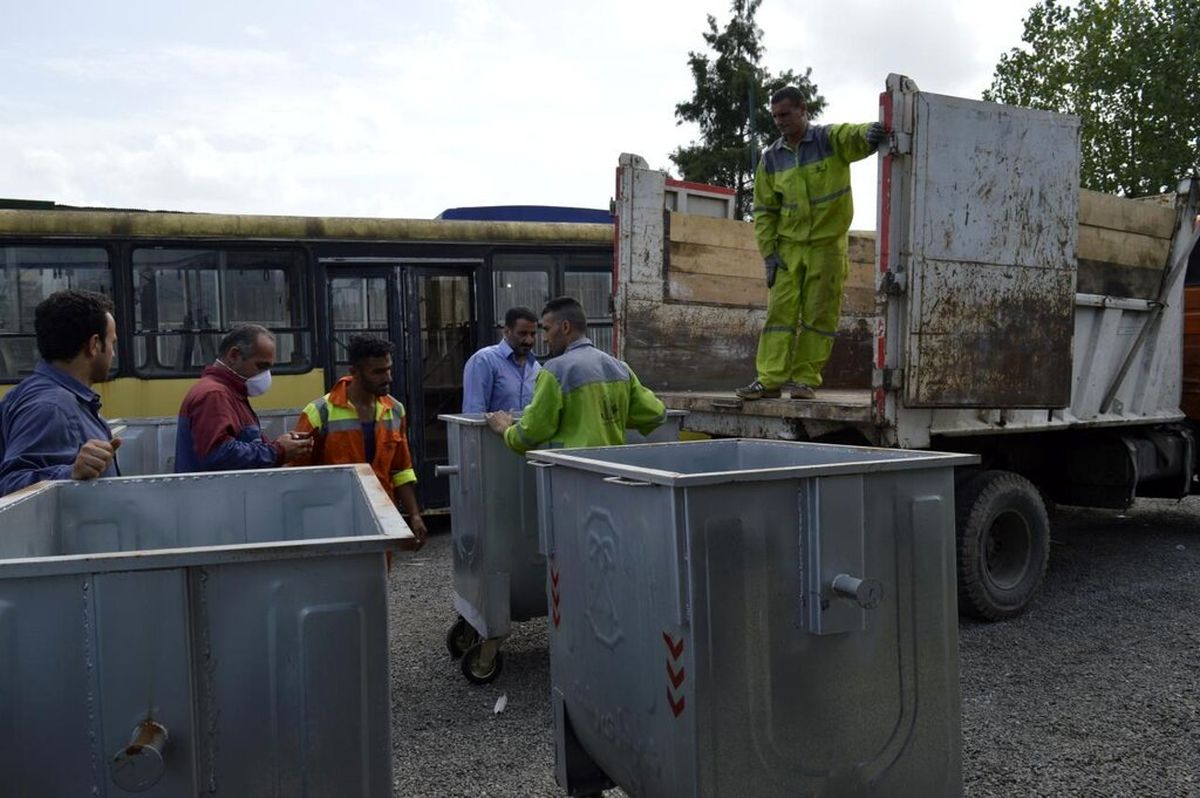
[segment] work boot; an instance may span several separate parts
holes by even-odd
[[[796,400],[810,400],[815,399],[815,389],[805,383],[792,386],[789,393],[791,399]]]
[[[767,388],[760,380],[756,380],[746,386],[737,389],[735,393],[740,398],[744,400],[757,400],[767,398],[779,398],[781,394],[780,388]]]

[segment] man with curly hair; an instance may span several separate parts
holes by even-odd
[[[117,339],[111,301],[104,295],[82,290],[63,290],[50,295],[35,308],[36,344],[42,359],[36,364],[33,374],[25,379],[0,402],[0,496],[44,480],[84,480],[119,475],[115,454],[121,440],[112,438],[108,425],[100,415],[101,401],[91,385],[108,379]]]

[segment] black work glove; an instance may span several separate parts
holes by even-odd
[[[786,270],[786,267],[778,253],[773,253],[764,259],[764,265],[767,287],[772,288],[775,281],[777,270]]]
[[[880,145],[888,139],[890,132],[882,123],[874,122],[869,125],[865,135],[872,152],[876,151]]]

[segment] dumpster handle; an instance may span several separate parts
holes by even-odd
[[[831,590],[840,597],[855,601],[862,608],[868,610],[875,609],[882,599],[883,592],[881,583],[874,579],[862,579],[846,574],[837,574],[831,582]]]
[[[555,464],[546,462],[533,460],[528,460],[527,464],[533,467],[541,469],[553,468]]]
[[[653,485],[654,483],[648,481],[636,480],[620,476],[611,476],[603,479],[604,482],[618,485],[622,485],[634,487],[644,487]]]
[[[450,465],[435,465],[435,476],[439,477],[459,474],[459,466],[455,464]]]
[[[128,792],[144,792],[157,784],[164,774],[165,768],[163,753],[169,738],[168,730],[162,725],[147,718],[134,729],[129,743],[116,753],[110,763],[110,771],[112,779],[117,786]]]

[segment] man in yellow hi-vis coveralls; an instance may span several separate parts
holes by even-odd
[[[853,214],[849,163],[868,157],[888,135],[881,123],[810,126],[804,95],[796,87],[785,87],[771,96],[771,113],[782,136],[765,150],[756,171],[754,194],[754,224],[758,248],[763,257],[769,294],[767,316],[758,344],[755,381],[736,391],[745,400],[780,397],[781,387],[790,382],[792,399],[812,399],[821,383],[821,372],[830,355],[840,314],[843,284],[848,268],[848,233]]]

